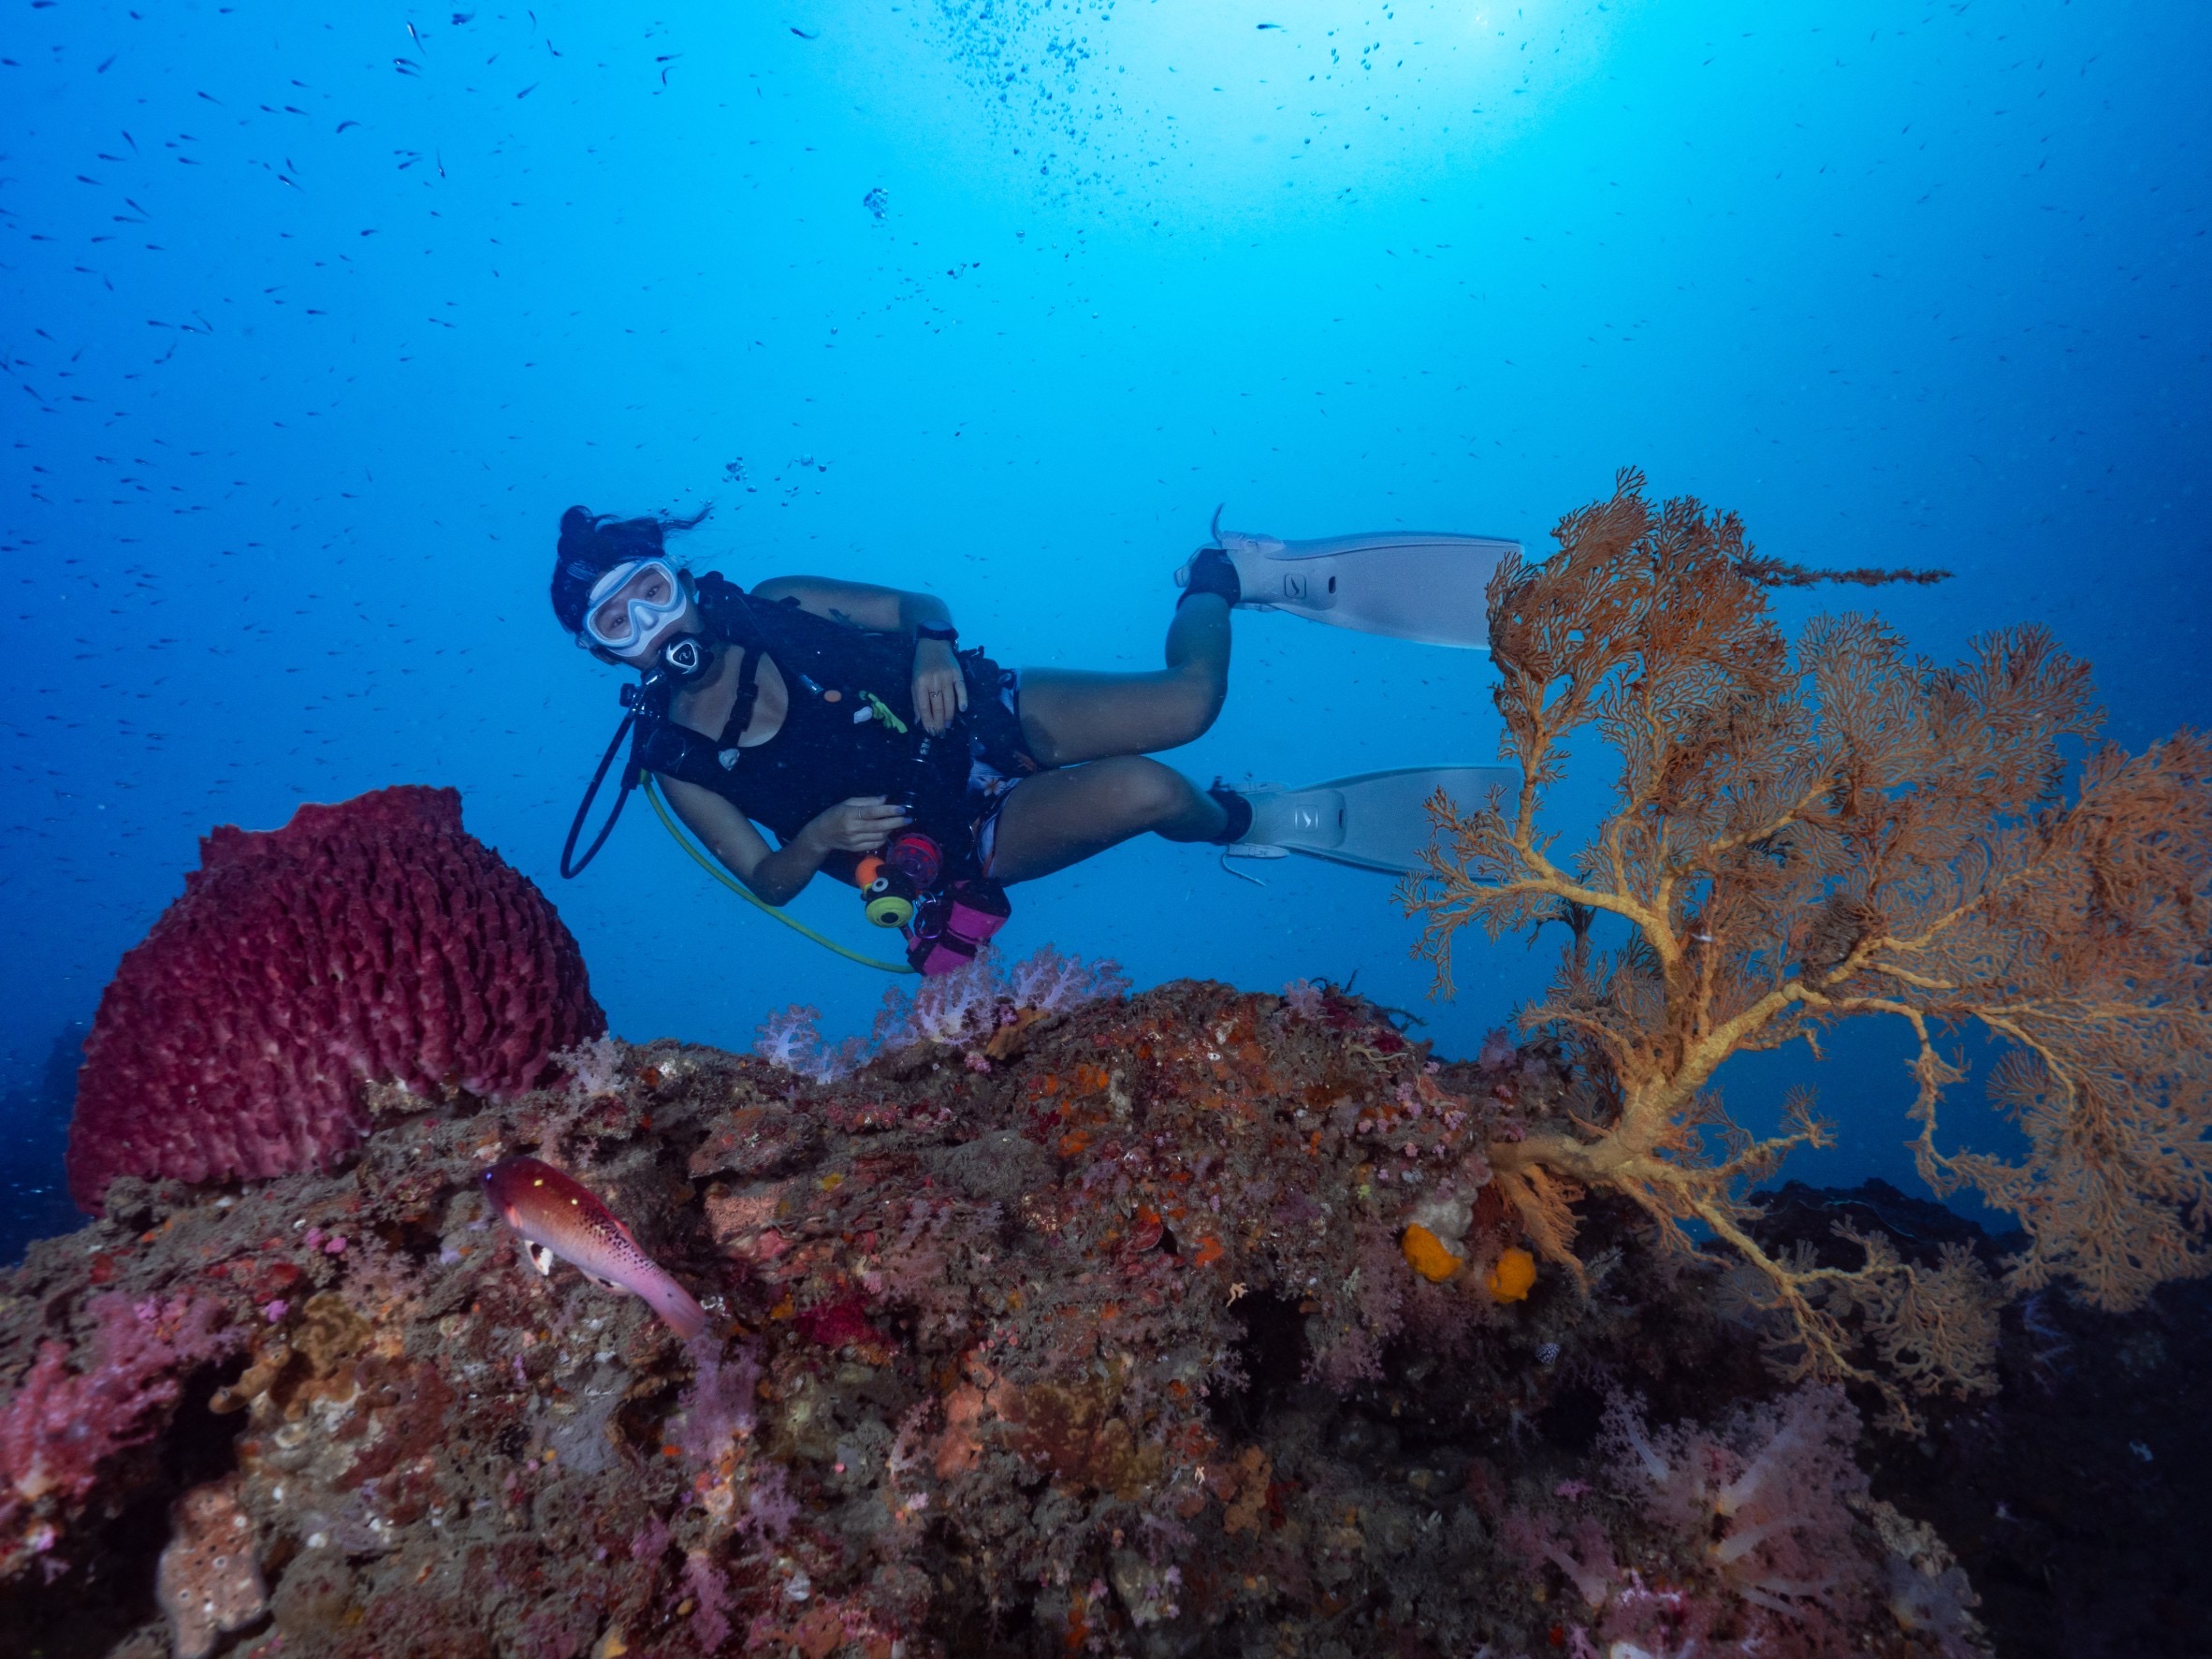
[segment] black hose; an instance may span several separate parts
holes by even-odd
[[[560,869],[563,879],[573,879],[588,866],[604,844],[619,818],[628,796],[639,779],[636,766],[626,765],[617,800],[597,836],[579,860],[571,861],[587,815],[621,745],[636,719],[635,708],[627,709],[596,770],[574,818],[562,848]]]

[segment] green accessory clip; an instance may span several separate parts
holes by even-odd
[[[860,694],[877,719],[900,735],[905,735],[909,730],[908,726],[880,698],[871,691],[863,691]]]

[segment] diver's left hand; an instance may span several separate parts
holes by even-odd
[[[948,642],[931,639],[920,641],[916,648],[912,696],[913,705],[924,729],[933,735],[942,733],[968,706],[968,691],[953,647]]]

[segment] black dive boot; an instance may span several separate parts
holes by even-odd
[[[1228,787],[1217,778],[1206,793],[1223,808],[1228,821],[1223,832],[1211,839],[1213,844],[1225,846],[1233,845],[1248,833],[1253,823],[1254,810],[1251,801],[1244,794]]]
[[[1178,606],[1193,594],[1211,593],[1221,596],[1232,610],[1242,600],[1241,583],[1233,563],[1221,547],[1210,546],[1196,551],[1188,567],[1184,588],[1176,602]]]

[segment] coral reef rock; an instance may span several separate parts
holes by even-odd
[[[1486,1287],[1522,1232],[1491,1190],[1483,1149],[1563,1084],[1545,1054],[1495,1041],[1480,1065],[1440,1062],[1377,1007],[1316,984],[1287,997],[1185,982],[1123,998],[1106,975],[999,978],[954,1020],[889,1022],[887,1044],[824,1080],[802,1044],[790,1065],[665,1041],[577,1049],[559,1087],[384,1114],[348,1166],[226,1186],[119,1180],[101,1222],[33,1248],[0,1286],[0,1424],[25,1463],[65,1429],[44,1404],[108,1367],[124,1430],[77,1456],[78,1479],[15,1501],[0,1542],[0,1630],[43,1659],[188,1652],[291,1659],[798,1654],[810,1656],[1593,1653],[1972,1655],[1984,1652],[1965,1577],[1933,1535],[1881,1501],[1853,1461],[1860,1419],[1841,1392],[1782,1390],[1710,1293],[1722,1266],[1658,1248],[1633,1205],[1600,1195],[1582,1217],[1586,1284],[1546,1264],[1516,1302]],[[643,1304],[557,1263],[542,1277],[484,1201],[480,1171],[524,1153],[583,1181],[709,1313],[707,1332],[683,1343]],[[1417,1272],[1403,1243],[1418,1224],[1460,1265]]]
[[[109,1181],[122,1174],[200,1181],[269,1176],[327,1165],[358,1142],[371,1123],[363,1085],[379,1081],[427,1093],[455,1087],[489,1098],[518,1093],[541,1080],[549,1055],[605,1029],[575,943],[537,888],[464,830],[456,791],[399,785],[332,806],[303,805],[285,827],[268,833],[221,826],[202,841],[202,865],[108,985],[87,1042],[66,1155],[68,1187],[80,1207],[97,1214]]]

